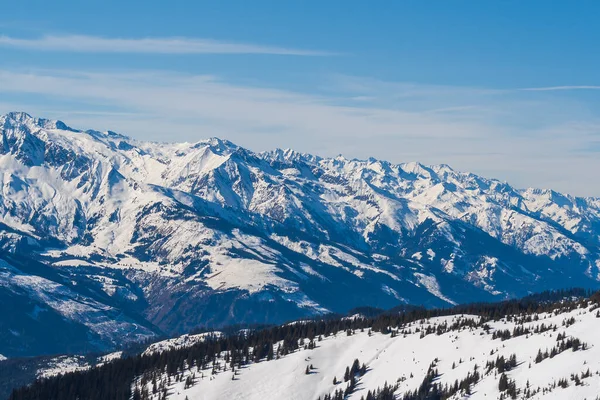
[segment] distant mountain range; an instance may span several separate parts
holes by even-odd
[[[275,323],[331,312],[345,312],[359,306],[389,308],[406,303],[440,307],[466,302],[499,300],[548,289],[570,287],[600,288],[600,199],[572,197],[549,190],[518,190],[503,182],[456,171],[445,165],[397,164],[371,159],[323,158],[286,149],[255,153],[218,138],[193,143],[169,144],[138,141],[113,132],[78,131],[61,122],[32,117],[25,113],[11,113],[0,117],[0,279],[0,354],[9,357],[28,355],[105,350],[158,335],[184,333],[200,325],[214,328],[237,323]]]

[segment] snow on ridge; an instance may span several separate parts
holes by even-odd
[[[110,353],[102,356],[98,358],[99,364],[99,365],[113,361],[119,359],[123,357],[123,353],[122,351],[118,351],[116,352]]]
[[[449,298],[443,295],[440,288],[439,284],[437,280],[434,276],[427,275],[420,273],[413,274],[418,278],[419,283],[426,287],[429,292],[439,298],[453,305],[457,305],[457,303]]]
[[[179,337],[164,340],[159,342],[153,343],[146,348],[142,354],[145,355],[159,354],[165,351],[189,347],[193,346],[195,344],[205,340],[208,338],[220,338],[223,334],[219,331],[214,331],[198,334],[186,334]]]
[[[83,371],[91,368],[91,364],[89,364],[84,356],[63,356],[59,356],[52,359],[42,368],[37,371],[37,378],[46,378],[62,374],[79,371]]]
[[[181,148],[181,145],[164,145],[165,150],[164,160],[149,168],[138,161],[148,156],[139,156],[126,155],[119,149],[104,149],[101,153],[116,161],[120,172],[140,183],[139,179],[149,179],[156,184],[168,185],[176,183],[186,190],[193,190],[194,181],[190,181],[189,176],[198,176],[198,179],[223,163],[232,150],[224,150],[240,148],[227,140],[212,138],[186,146],[186,156],[180,161],[168,147]],[[453,201],[444,197],[437,199],[442,193],[435,193],[438,187],[444,192],[453,192],[457,202],[463,201],[462,196],[464,192],[463,181],[473,179],[477,182],[495,182],[467,174],[457,173],[446,165],[426,166],[419,163],[407,163],[395,165],[372,159],[362,161],[337,158],[318,158],[318,166],[326,171],[332,168],[342,177],[346,175],[359,176],[361,170],[370,170],[378,176],[390,177],[400,185],[404,185],[402,176],[397,175],[400,170],[406,173],[417,173],[422,182],[410,183],[415,186],[410,190],[409,198],[439,207],[438,201],[444,202],[443,207],[452,215],[459,216],[458,212],[453,211]],[[423,219],[418,215],[408,217],[409,213],[401,210],[400,215],[395,215],[397,207],[394,202],[379,202],[378,207],[384,210],[378,220],[396,230],[406,227],[411,228],[416,222]],[[291,150],[279,150],[257,154],[265,160],[292,159],[312,163],[314,156],[295,152]],[[563,213],[547,212],[547,217],[574,232],[582,222],[580,216],[568,217]],[[541,252],[546,255],[549,250],[542,241],[526,243],[514,243],[531,253]],[[446,185],[439,185],[440,178],[438,174],[443,172],[444,178],[451,181],[457,189],[446,190]],[[90,153],[79,138],[75,142],[69,139],[65,146],[69,143],[80,143],[76,153]],[[483,229],[494,234],[505,227],[490,226],[478,223]],[[57,129],[53,134],[56,139],[48,138],[48,140],[57,140],[62,135],[71,135],[70,131]],[[161,145],[131,141],[141,147],[157,149]],[[223,199],[223,193],[204,194],[213,200]],[[543,195],[545,191],[525,191],[529,197]],[[474,209],[478,222],[482,212]],[[383,165],[387,167],[372,169],[372,165]],[[155,175],[162,169],[162,179]],[[569,250],[561,249],[558,254],[564,254]],[[586,249],[574,248],[581,254]],[[198,163],[189,161],[198,157]],[[291,179],[303,179],[292,175]],[[129,140],[125,136],[118,139]],[[577,246],[571,242],[567,246]],[[27,116],[28,121],[33,117]]]
[[[245,260],[226,257],[214,257],[212,264],[211,273],[205,277],[206,283],[212,288],[216,290],[224,290],[234,288],[240,288],[246,290],[250,293],[255,293],[260,291],[267,286],[271,285],[291,291],[297,290],[292,282],[279,277],[274,273],[281,270],[275,265],[249,259]]]

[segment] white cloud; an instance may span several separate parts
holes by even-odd
[[[0,46],[47,51],[75,52],[88,53],[138,53],[161,54],[260,54],[306,56],[319,56],[332,55],[332,53],[272,46],[228,42],[209,39],[177,37],[159,38],[110,38],[81,35],[47,36],[31,39],[15,38],[3,34],[0,38]]]
[[[561,86],[541,87],[523,88],[522,91],[558,91],[581,90],[600,90],[600,86],[590,85],[577,85],[573,86]]]
[[[443,87],[395,83],[370,85],[368,80],[342,90],[331,84],[331,95],[310,95],[287,91],[229,84],[214,76],[159,72],[86,72],[36,70],[28,71],[0,70],[1,112],[11,111],[10,94],[17,95],[19,109],[48,118],[58,118],[77,128],[110,129],[145,140],[172,141],[193,141],[212,136],[224,137],[255,151],[285,147],[327,156],[342,153],[349,157],[365,158],[372,156],[394,162],[419,161],[432,164],[446,163],[457,169],[506,180],[519,187],[534,186],[551,188],[580,195],[600,195],[599,189],[589,184],[597,180],[596,171],[600,170],[600,159],[594,151],[581,151],[600,141],[600,121],[582,111],[581,105],[569,99],[557,102],[556,96],[548,98],[542,93],[522,99],[518,93],[479,89]]]

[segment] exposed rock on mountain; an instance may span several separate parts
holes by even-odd
[[[547,190],[518,190],[503,182],[456,171],[445,165],[427,166],[416,163],[397,164],[371,159],[323,158],[282,149],[258,154],[216,137],[196,143],[168,144],[141,142],[113,132],[78,131],[61,122],[35,118],[23,113],[10,113],[0,118],[0,299],[11,307],[0,318],[0,353],[6,356],[112,348],[113,344],[146,338],[157,333],[182,333],[200,325],[216,327],[232,323],[278,322],[326,312],[345,312],[357,306],[391,307],[404,303],[443,306],[470,301],[502,299],[547,289],[573,286],[598,287],[600,274],[600,199],[572,197]],[[49,351],[52,334],[63,338]]]

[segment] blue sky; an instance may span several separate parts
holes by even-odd
[[[223,137],[257,151],[278,147],[289,147],[326,156],[340,154],[358,158],[377,157],[395,162],[416,161],[432,164],[445,163],[459,169],[505,180],[519,187],[545,187],[580,195],[600,196],[597,173],[600,169],[600,54],[597,50],[599,3],[590,1],[569,2],[527,1],[393,1],[377,2],[355,1],[281,1],[157,2],[5,1],[0,16],[0,113],[21,109],[37,116],[60,119],[77,128],[112,129],[139,139],[193,142],[209,136]]]

